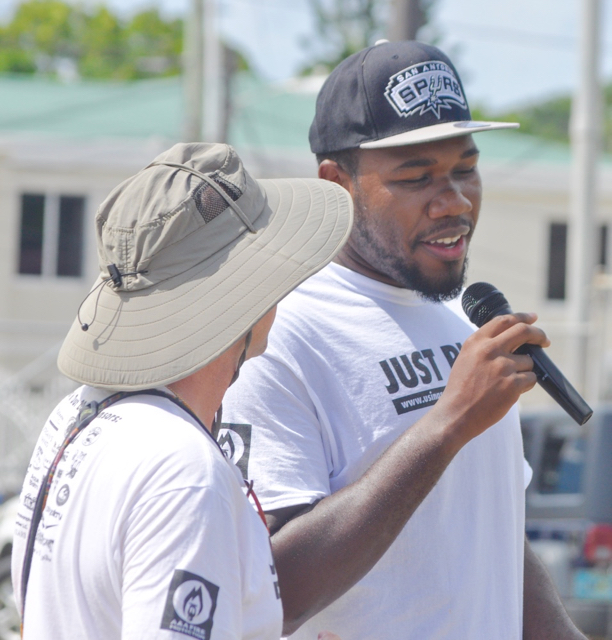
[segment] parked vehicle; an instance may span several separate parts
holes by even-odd
[[[533,476],[526,494],[527,534],[535,551],[547,567],[559,590],[569,614],[584,633],[612,639],[612,404],[596,407],[593,417],[584,426],[579,426],[560,410],[533,411],[523,413],[521,419],[526,457],[533,470]]]
[[[0,640],[20,640],[20,622],[15,602],[11,580],[11,556],[14,525],[17,514],[18,498],[14,497],[0,504]]]

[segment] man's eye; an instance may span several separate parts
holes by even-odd
[[[476,169],[476,165],[472,167],[463,169],[459,169],[455,170],[455,173],[459,175],[467,175],[475,173]]]
[[[429,179],[428,178],[427,174],[422,176],[411,178],[405,178],[399,181],[398,180],[399,184],[403,184],[412,185],[420,184],[425,182]]]

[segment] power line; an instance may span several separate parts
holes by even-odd
[[[519,43],[537,48],[551,48],[567,50],[576,48],[578,44],[577,38],[570,36],[562,36],[532,32],[519,29],[493,26],[477,25],[453,20],[443,23],[448,25],[457,27],[475,35],[478,39],[497,42],[501,39],[514,43]],[[612,42],[602,42],[603,47],[607,49],[612,49]]]
[[[275,9],[273,11],[289,13],[293,15],[305,13],[301,9],[294,4],[290,4],[283,0],[221,0],[221,5],[235,5],[248,6],[260,10],[263,5],[269,5],[264,9]]]

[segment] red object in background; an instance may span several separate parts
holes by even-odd
[[[592,527],[587,533],[585,538],[584,551],[585,558],[590,562],[595,564],[603,562],[612,563],[612,525],[606,524],[599,524]]]

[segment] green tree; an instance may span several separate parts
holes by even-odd
[[[0,71],[25,72],[33,72],[39,67],[45,67],[45,62],[54,58],[75,56],[75,52],[74,9],[59,0],[32,0],[18,6],[12,21],[5,27],[0,29]]]
[[[10,23],[0,29],[0,72],[57,74],[58,63],[63,60],[71,61],[82,78],[125,80],[179,74],[183,39],[183,23],[179,20],[165,20],[155,8],[135,14],[129,21],[122,20],[104,5],[89,11],[60,0],[28,0],[19,5]]]
[[[493,119],[519,122],[521,126],[521,132],[554,141],[565,143],[569,143],[569,128],[571,112],[572,98],[568,95],[548,99],[536,104],[530,105],[507,112],[491,114],[485,110],[477,108],[473,110],[473,118],[478,119]],[[608,84],[603,91],[603,97],[604,109],[603,113],[602,146],[604,151],[612,153],[612,84]]]
[[[134,78],[133,68],[134,62],[127,54],[126,40],[124,29],[117,18],[106,7],[100,6],[92,15],[83,14],[78,35],[79,48],[78,67],[81,76],[87,78],[99,78],[130,79]]]
[[[156,9],[150,9],[134,16],[126,28],[127,44],[131,59],[137,60],[137,72],[142,73],[152,73],[162,75],[175,75],[180,73],[181,56],[183,43],[183,24],[182,20],[164,21]]]
[[[372,44],[380,38],[389,37],[390,31],[394,31],[397,37],[404,37],[404,29],[390,29],[389,23],[399,19],[404,23],[409,18],[416,21],[419,25],[411,25],[416,33],[422,27],[427,25],[431,19],[436,0],[308,0],[314,19],[316,38],[303,43],[311,52],[312,61],[302,72],[307,75],[317,69],[330,71],[341,61],[352,54]]]
[[[342,60],[372,43],[384,35],[384,11],[388,0],[383,3],[376,0],[334,0],[330,2],[326,0],[309,0],[314,19],[315,28],[317,39],[305,41],[304,45],[311,50],[312,62],[302,72],[307,74],[321,67],[329,71],[335,67]]]

